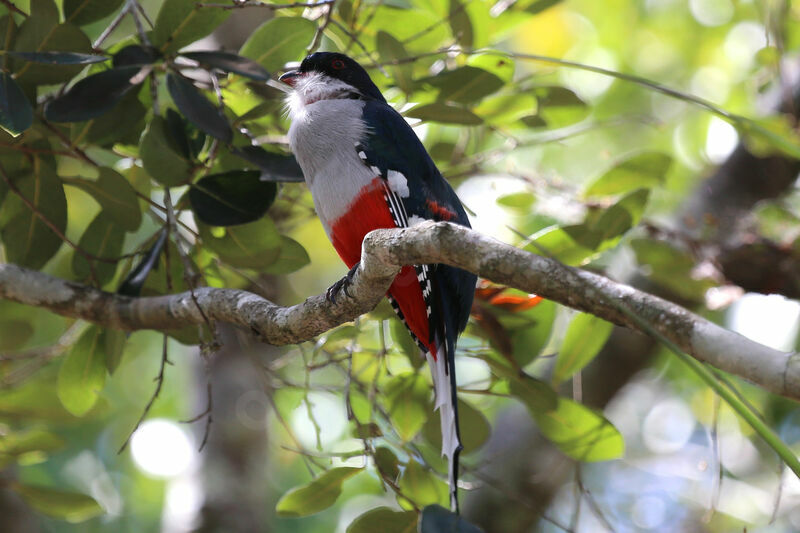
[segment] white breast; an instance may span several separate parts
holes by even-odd
[[[360,159],[355,148],[362,140],[366,132],[366,126],[361,118],[363,101],[351,99],[330,99],[292,109],[292,122],[289,132],[290,145],[302,170],[313,197],[317,213],[330,236],[330,225],[345,213],[360,191],[375,178],[376,174],[367,168]]]

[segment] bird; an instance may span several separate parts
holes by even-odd
[[[287,100],[288,115],[291,121],[288,136],[290,146],[309,186],[317,214],[335,250],[350,270],[348,274],[329,288],[326,295],[333,303],[344,291],[345,297],[360,260],[362,241],[367,233],[377,229],[410,227],[428,220],[445,221],[470,227],[467,215],[456,193],[442,175],[410,125],[387,101],[364,68],[347,55],[335,52],[317,52],[306,56],[297,69],[286,72],[278,79],[291,87]],[[447,457],[450,507],[458,513],[458,459],[462,446],[458,422],[455,362],[456,341],[468,322],[477,279],[473,273],[444,264],[404,265],[388,290],[387,296],[394,310],[410,332],[430,367],[434,383],[435,409],[439,411],[442,435],[442,455]]]

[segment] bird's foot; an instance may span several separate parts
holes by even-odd
[[[346,296],[352,297],[348,289],[352,283],[355,273],[359,267],[359,263],[356,263],[343,278],[336,282],[327,289],[326,294],[326,298],[330,303],[336,304],[336,299],[338,294],[343,291]]]

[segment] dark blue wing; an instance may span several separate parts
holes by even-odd
[[[390,170],[400,172],[407,180],[410,195],[400,198],[407,215],[437,221],[446,220],[470,227],[467,215],[455,192],[439,171],[411,127],[393,108],[383,102],[367,101],[364,106],[362,117],[368,127],[368,132],[362,144],[357,148],[368,166],[377,168],[386,180]],[[466,327],[472,303],[476,279],[476,275],[445,265],[437,265],[433,275],[437,290],[439,303],[436,315],[443,318],[449,333],[453,338]]]

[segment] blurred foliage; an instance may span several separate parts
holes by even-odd
[[[283,93],[264,83],[317,45],[349,53],[366,66],[386,97],[413,123],[441,170],[457,187],[478,229],[571,264],[616,274],[638,272],[671,297],[699,306],[727,280],[704,260],[713,245],[672,231],[676,213],[713,164],[724,161],[740,138],[759,154],[798,158],[800,145],[794,116],[776,111],[788,85],[784,62],[800,49],[800,5],[795,1],[669,0],[336,0],[309,7],[251,6],[178,0],[5,0],[0,3],[0,259],[130,296],[170,294],[201,285],[261,290],[285,304],[321,291],[343,272],[319,227],[299,168],[287,148]],[[7,302],[0,304],[0,499],[12,493],[36,512],[47,531],[155,531],[169,510],[166,493],[175,485],[144,472],[136,456],[116,455],[143,415],[179,420],[195,416],[187,398],[198,357],[184,345],[214,346],[211,328],[125,335]],[[411,337],[384,304],[368,315],[254,367],[274,392],[269,416],[271,476],[263,497],[277,512],[265,531],[332,531],[341,513],[339,531],[474,532],[476,527],[447,511],[446,470],[430,378]],[[580,402],[580,373],[599,353],[612,331],[609,323],[514,290],[487,284],[479,287],[470,326],[459,345],[464,477],[468,484],[490,483],[477,472],[492,470],[489,447],[499,415],[523,405],[545,437],[586,471],[628,467],[621,457],[654,452],[627,430]],[[796,192],[759,205],[748,228],[797,255],[800,202]],[[707,386],[693,375],[657,359],[663,382],[706,430],[715,434],[726,409],[711,406]],[[790,446],[798,442],[795,405],[748,388],[745,393]],[[636,497],[604,484],[593,491],[602,510],[629,505],[613,516],[614,530],[644,530],[647,520],[629,509]],[[233,50],[221,51],[207,38],[242,12],[266,19]],[[769,484],[753,472],[777,468],[762,443],[734,419],[737,435],[758,453],[757,468],[743,473],[716,467],[729,483]],[[769,522],[770,509],[746,512],[722,506],[706,530],[726,531]],[[658,527],[671,531],[701,520],[709,504],[695,496],[686,514],[663,512]],[[774,510],[779,523],[798,528],[796,498]],[[558,385],[572,381],[572,394]]]

